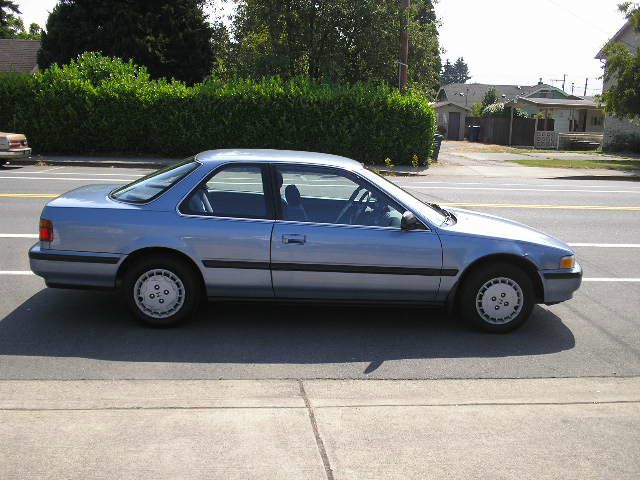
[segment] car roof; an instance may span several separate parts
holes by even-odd
[[[249,162],[277,162],[306,163],[308,164],[334,166],[346,168],[361,168],[362,164],[352,159],[330,154],[311,152],[268,149],[221,149],[205,151],[196,155],[196,160],[205,163]]]

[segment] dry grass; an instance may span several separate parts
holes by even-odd
[[[447,141],[445,145],[447,150],[451,150],[459,152],[470,152],[493,153],[518,153],[518,150],[511,147],[499,145],[462,141]]]

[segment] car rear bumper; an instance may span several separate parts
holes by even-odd
[[[580,287],[582,280],[582,270],[579,264],[576,263],[575,267],[570,270],[565,269],[559,270],[544,270],[540,272],[544,290],[544,303],[548,305],[565,301],[571,299],[575,291]]]
[[[4,150],[0,150],[0,159],[7,159],[26,158],[31,156],[32,150],[31,148],[21,148],[23,149]]]
[[[118,269],[126,256],[111,254],[67,251],[44,249],[37,242],[29,251],[30,268],[37,275],[41,276],[49,287],[89,289],[98,288],[115,288]]]

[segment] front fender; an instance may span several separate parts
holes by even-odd
[[[450,304],[455,296],[461,280],[469,269],[482,260],[500,256],[504,258],[512,257],[529,264],[532,270],[539,271],[546,260],[546,256],[533,244],[505,239],[499,239],[487,237],[463,235],[449,235],[440,233],[443,250],[443,269],[454,269],[458,271],[458,275],[451,277],[442,277],[439,300],[446,301]]]

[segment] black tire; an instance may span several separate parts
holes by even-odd
[[[126,270],[123,280],[123,291],[128,305],[133,314],[141,321],[147,325],[157,327],[173,326],[183,322],[191,317],[197,311],[202,295],[202,289],[198,274],[191,265],[177,258],[154,255],[138,261]],[[175,311],[170,310],[154,315],[152,309],[144,310],[143,299],[136,290],[141,286],[136,283],[145,274],[149,275],[147,280],[141,280],[143,286],[151,288],[149,296],[160,297],[166,294],[169,304],[174,305],[175,300]],[[158,284],[152,285],[154,278],[158,278]],[[162,298],[154,299],[154,302],[161,302]],[[161,285],[167,288],[157,289]],[[159,304],[157,308],[164,308]],[[160,271],[167,272],[162,275]]]
[[[533,282],[527,273],[517,266],[505,263],[498,263],[480,266],[473,270],[465,280],[461,288],[461,294],[459,298],[459,309],[462,319],[472,326],[493,333],[507,333],[520,327],[529,319],[535,303]],[[489,288],[507,290],[506,297],[517,298],[516,304],[505,302],[503,293],[489,297],[479,293],[491,279],[497,282]],[[504,318],[492,319],[490,314],[483,309],[485,305],[491,313],[495,308],[497,317],[504,314]],[[520,290],[521,296],[517,293],[517,289],[511,282],[515,283]],[[505,279],[499,283],[496,279],[501,279]]]

